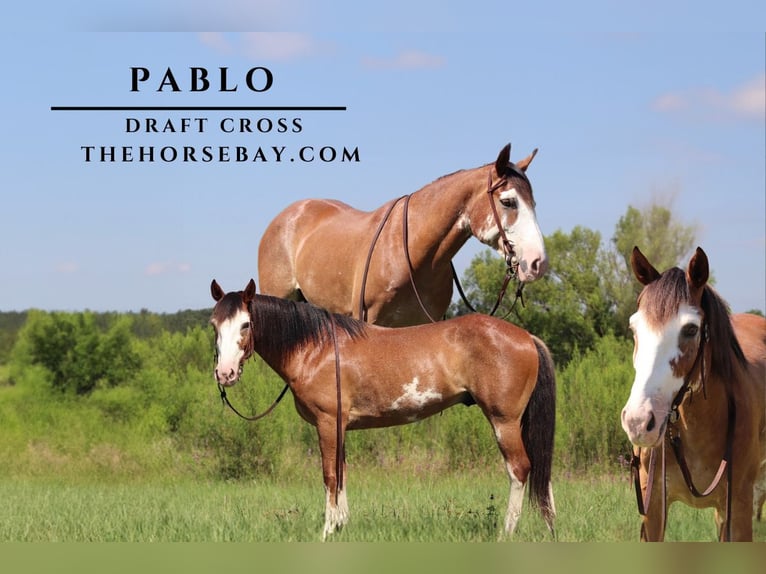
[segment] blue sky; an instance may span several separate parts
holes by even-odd
[[[697,3],[646,3],[630,8],[603,3],[515,8],[509,3],[393,2],[361,10],[357,3],[253,2],[218,2],[214,11],[201,2],[84,3],[74,10],[33,2],[12,9],[12,18],[42,14],[36,25],[7,31],[0,40],[4,74],[0,184],[0,310],[140,310],[167,312],[211,305],[208,286],[214,276],[227,289],[241,288],[251,276],[257,279],[257,245],[268,222],[292,201],[307,197],[332,197],[369,210],[447,173],[493,161],[503,144],[512,142],[514,160],[541,149],[528,172],[535,190],[539,223],[544,234],[581,225],[599,231],[606,243],[627,206],[646,207],[652,200],[669,201],[682,222],[699,226],[698,242],[708,254],[719,290],[736,311],[766,307],[765,34],[766,9],[755,2],[734,2],[724,15]],[[243,163],[86,163],[81,146],[224,146],[359,149],[359,163],[287,162]],[[199,113],[53,112],[51,106],[347,106],[344,112]],[[127,117],[169,119],[207,117],[204,133],[126,133]],[[301,133],[227,134],[218,128],[223,117],[299,121]],[[189,92],[189,67],[206,67],[213,77],[225,66],[235,93]],[[256,93],[245,88],[245,73],[257,65],[271,69],[275,80],[268,92]],[[152,77],[138,93],[130,91],[130,67],[147,67]],[[156,92],[166,68],[171,68],[183,92]],[[471,239],[455,260],[460,271],[483,246]],[[265,31],[214,33],[208,29]]]

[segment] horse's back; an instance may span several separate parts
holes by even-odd
[[[758,365],[762,368],[766,368],[766,318],[752,314],[743,313],[732,315],[731,320],[738,340],[747,359],[751,364]]]
[[[301,261],[316,261],[329,256],[336,256],[343,252],[342,243],[350,241],[343,239],[343,234],[349,234],[353,228],[365,229],[368,225],[364,220],[365,213],[337,200],[321,199],[306,199],[292,203],[275,217],[267,227],[260,241],[258,255],[259,283],[261,293],[286,298],[302,298],[296,293],[304,288],[305,278],[301,278]]]
[[[753,398],[755,402],[755,414],[759,417],[760,457],[760,465],[754,487],[754,512],[760,520],[763,505],[766,500],[766,318],[751,314],[737,314],[732,316],[732,322],[738,340],[749,365],[750,375],[749,380],[754,387],[753,392]]]
[[[751,314],[734,314],[731,318],[736,336],[748,364],[749,380],[757,387],[759,408],[766,413],[766,318]]]

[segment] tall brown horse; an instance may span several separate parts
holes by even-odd
[[[361,212],[339,201],[308,199],[290,205],[271,222],[261,239],[258,260],[261,293],[297,300],[304,300],[334,312],[365,319],[378,325],[401,326],[419,324],[442,317],[452,298],[452,258],[472,235],[487,245],[498,249],[521,281],[532,281],[544,274],[548,266],[542,235],[536,220],[534,199],[526,171],[537,150],[516,164],[510,163],[510,144],[502,149],[494,163],[444,176],[410,195],[390,202],[371,212]]]
[[[637,373],[630,395],[622,414],[622,427],[637,449],[634,466],[638,473],[637,491],[640,511],[643,515],[641,540],[660,541],[664,539],[667,507],[676,500],[696,508],[713,507],[720,540],[751,541],[755,488],[758,492],[754,507],[759,512],[766,479],[766,319],[750,314],[729,315],[726,304],[708,284],[709,266],[704,250],[697,248],[685,271],[675,267],[660,274],[636,246],[631,257],[632,272],[644,286],[638,300],[638,310],[629,320],[635,339],[633,364]]]
[[[555,378],[552,360],[543,342],[510,323],[484,315],[470,315],[433,324],[396,329],[373,326],[343,315],[335,315],[309,304],[256,294],[252,278],[244,291],[225,293],[214,280],[210,288],[215,304],[211,321],[216,333],[216,354],[215,379],[222,388],[236,383],[246,360],[255,351],[290,386],[299,415],[317,428],[326,494],[324,537],[348,521],[344,435],[347,430],[375,428],[413,423],[457,404],[478,405],[491,424],[510,479],[510,493],[504,531],[511,534],[520,516],[525,485],[529,483],[529,499],[539,508],[551,531],[555,513],[550,483],[555,416]]]

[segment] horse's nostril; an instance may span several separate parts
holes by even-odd
[[[647,432],[651,432],[654,428],[656,423],[655,418],[653,413],[651,413],[651,416],[646,428]]]

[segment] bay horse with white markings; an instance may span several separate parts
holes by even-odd
[[[708,283],[709,269],[707,255],[698,247],[685,270],[673,267],[660,275],[636,246],[630,258],[635,277],[645,286],[638,299],[638,311],[629,319],[635,340],[633,361],[636,373],[630,396],[622,413],[622,426],[635,447],[634,466],[639,511],[643,516],[641,540],[660,541],[664,539],[667,509],[676,500],[696,508],[714,507],[719,541],[751,541],[754,510],[759,518],[766,484],[766,319],[752,314],[729,315],[726,304]]]
[[[494,163],[444,176],[410,195],[393,200],[371,212],[359,211],[340,201],[312,199],[299,201],[284,209],[268,226],[259,245],[258,265],[261,293],[284,298],[307,301],[336,313],[352,316],[385,326],[408,326],[441,318],[451,302],[453,277],[452,258],[472,235],[500,252],[506,259],[510,276],[515,273],[522,282],[532,281],[544,275],[548,265],[542,235],[537,223],[532,188],[525,172],[537,151],[515,164],[510,161],[510,144],[502,149]]]
[[[349,515],[346,494],[345,431],[393,426],[416,422],[457,404],[478,405],[491,424],[510,479],[510,493],[504,531],[512,533],[520,516],[525,488],[529,483],[529,499],[537,506],[552,532],[555,512],[550,479],[555,419],[555,371],[550,355],[543,342],[511,323],[477,313],[431,324],[395,329],[372,325],[304,303],[257,294],[252,278],[243,291],[225,293],[214,279],[210,290],[216,303],[211,319],[216,339],[215,380],[222,389],[235,384],[248,357],[255,352],[284,380],[291,390],[298,414],[317,429],[324,477],[326,504],[323,538],[346,523]]]

